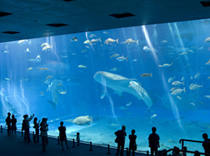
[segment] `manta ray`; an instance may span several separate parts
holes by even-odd
[[[145,89],[138,83],[134,80],[133,79],[129,79],[120,75],[115,74],[103,71],[99,71],[95,73],[94,78],[96,81],[106,87],[108,87],[114,90],[118,95],[122,95],[123,92],[126,92],[133,95],[139,99],[139,100],[143,100],[148,107],[148,111],[150,109],[153,104],[151,99],[149,95]]]

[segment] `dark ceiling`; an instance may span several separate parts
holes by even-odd
[[[0,0],[0,42],[4,42],[25,39],[42,37],[56,35],[66,34],[89,31],[109,29],[123,27],[152,24],[164,23],[209,18],[210,16],[210,7],[203,7],[199,0]],[[112,16],[114,13],[116,17]]]

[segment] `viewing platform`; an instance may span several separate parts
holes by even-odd
[[[75,147],[73,147],[73,141],[68,141],[69,149],[66,149],[65,142],[64,145],[64,149],[63,151],[60,144],[58,144],[58,139],[52,137],[48,137],[49,143],[46,148],[46,152],[42,152],[41,136],[38,144],[33,141],[33,137],[31,134],[31,139],[30,143],[28,143],[24,141],[24,137],[21,136],[21,132],[17,131],[17,136],[8,136],[7,133],[6,129],[3,128],[3,132],[1,133],[0,134],[1,145],[0,146],[0,154],[1,156],[8,155],[35,155],[52,155],[56,156],[61,155],[68,155],[75,156],[73,155],[88,156],[100,156],[115,155],[116,153],[116,149],[112,148],[110,148],[110,154],[108,154],[108,145],[97,145],[93,144],[92,147],[92,152],[90,149],[90,143],[85,143],[81,142],[78,147],[76,141],[75,143]],[[145,156],[148,154],[137,153],[134,155],[139,156]],[[124,156],[128,155],[127,154],[125,149],[124,154]]]

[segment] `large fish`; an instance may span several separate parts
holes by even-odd
[[[48,85],[48,90],[51,92],[52,96],[52,100],[54,101],[48,101],[48,103],[50,103],[53,107],[55,109],[59,102],[58,97],[59,99],[58,95],[59,91],[64,90],[62,89],[63,81],[58,79],[54,79],[51,83],[52,84]]]
[[[140,84],[133,80],[127,78],[120,75],[115,74],[103,71],[99,71],[95,73],[94,78],[97,82],[101,84],[114,90],[118,95],[122,95],[123,92],[126,92],[131,94],[137,97],[139,100],[142,99],[148,107],[148,111],[150,109],[153,104],[151,99],[150,98],[149,94],[147,92]]]

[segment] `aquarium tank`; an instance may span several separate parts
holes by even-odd
[[[5,125],[5,119],[9,111],[17,117],[20,129],[24,114],[34,115],[40,120],[44,117],[48,118],[49,130],[48,135],[58,136],[58,129],[60,121],[64,121],[69,139],[74,138],[79,131],[81,140],[101,144],[108,144],[116,146],[114,132],[120,129],[123,124],[127,127],[126,148],[129,143],[128,136],[134,128],[137,136],[137,149],[142,151],[149,150],[148,143],[148,137],[151,132],[151,128],[155,126],[160,137],[160,149],[169,149],[175,146],[182,147],[178,140],[183,139],[203,140],[202,133],[209,133],[210,95],[210,19],[139,26],[79,33],[33,39],[26,39],[4,43],[0,43],[0,66],[1,70],[0,93],[1,100],[0,111],[1,124]],[[189,150],[198,150],[203,152],[202,144],[192,143],[185,143]]]

